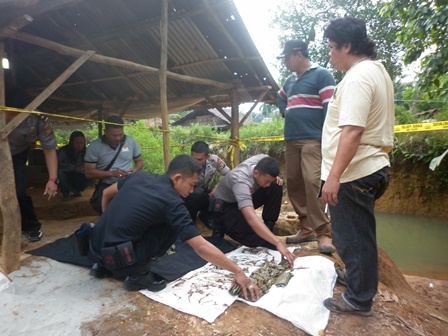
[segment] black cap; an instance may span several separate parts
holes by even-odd
[[[116,115],[113,115],[106,118],[105,122],[116,124],[119,124],[124,126],[124,122],[122,118]],[[108,126],[116,128],[118,127],[122,127],[123,126],[115,125],[110,125]],[[107,124],[106,125],[107,127]]]
[[[285,43],[284,49],[282,52],[282,54],[277,57],[277,59],[281,59],[288,55],[292,54],[295,52],[300,51],[305,54],[307,55],[307,47],[308,47],[306,43],[300,40],[290,40]]]

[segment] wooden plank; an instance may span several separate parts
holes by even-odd
[[[39,95],[29,104],[24,108],[27,110],[35,110],[39,106],[54,92],[58,89],[60,85],[64,82],[80,67],[89,59],[94,55],[95,51],[91,51],[87,51],[80,57],[71,65],[56,79]],[[22,121],[26,119],[29,115],[28,113],[21,113],[13,119],[10,123],[3,128],[2,135],[2,139],[5,139]]]

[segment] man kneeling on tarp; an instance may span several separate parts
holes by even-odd
[[[90,234],[91,248],[98,261],[93,267],[90,274],[99,278],[107,276],[125,277],[123,287],[130,291],[145,289],[152,291],[159,291],[166,287],[166,281],[155,276],[150,270],[149,264],[152,257],[159,257],[165,254],[178,237],[189,244],[200,257],[214,264],[235,274],[235,280],[243,287],[245,296],[260,297],[260,290],[244,273],[242,269],[229,259],[217,248],[202,237],[196,228],[181,197],[186,197],[192,192],[201,171],[201,164],[189,155],[179,155],[172,160],[165,175],[157,175],[144,172],[136,172],[112,185],[104,190],[102,202],[103,213],[98,222],[92,229]]]

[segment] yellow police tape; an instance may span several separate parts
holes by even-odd
[[[448,130],[448,121],[438,121],[440,122],[435,122],[421,123],[402,125],[398,125],[394,126],[394,133],[416,132],[425,131],[447,130]]]

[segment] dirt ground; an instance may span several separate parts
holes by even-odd
[[[326,330],[321,335],[446,335],[448,326],[448,280],[438,280],[412,276],[402,275],[395,264],[380,250],[380,284],[378,293],[375,299],[373,316],[367,318],[347,315],[331,314]],[[109,336],[120,335],[240,335],[255,335],[259,336],[270,335],[307,335],[290,323],[266,311],[237,301],[212,324],[194,316],[179,312],[170,307],[151,300],[137,292],[129,292],[125,294],[128,301],[127,308],[113,314],[101,314],[102,318],[82,324],[81,335],[105,335]],[[22,238],[23,251],[35,248],[72,233],[85,221],[94,222],[97,217],[90,212],[88,201],[91,189],[84,196],[64,203],[59,199],[46,202],[39,195],[39,189],[31,192],[35,201],[38,214],[42,219],[44,236],[41,242],[31,244]],[[22,263],[27,263],[37,257],[22,254]],[[345,288],[336,283],[333,295],[339,295]],[[202,235],[210,235],[210,230],[198,222]],[[317,254],[311,251],[299,251],[299,256]],[[328,257],[336,263],[342,264],[337,255]],[[120,280],[104,279],[116,283],[117,288],[122,286]],[[286,218],[286,212],[282,212],[282,218]],[[286,203],[283,210],[287,210]]]

